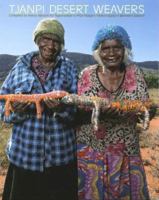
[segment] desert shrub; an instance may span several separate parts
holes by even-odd
[[[157,73],[147,72],[145,74],[145,78],[148,88],[158,88],[159,86],[159,77]]]
[[[6,153],[5,151],[7,143],[10,133],[11,129],[11,125],[6,124],[2,122],[0,122],[0,142],[1,140],[0,145],[0,167],[7,168],[8,163]]]

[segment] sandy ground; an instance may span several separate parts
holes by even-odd
[[[147,179],[150,195],[152,200],[159,200],[159,137],[156,145],[152,145],[152,147],[143,147],[141,148],[141,152],[142,158],[144,162],[144,166],[145,168]],[[159,136],[159,117],[157,117],[150,122],[150,127],[148,131],[152,134],[155,134]],[[3,170],[1,168],[0,175],[0,195],[1,195],[3,190],[3,188],[5,177],[5,171],[1,171]],[[1,196],[0,197],[0,200],[1,200]]]
[[[141,148],[141,152],[142,158],[144,162],[144,165],[147,178],[148,186],[150,194],[152,200],[159,200],[159,117],[157,117],[150,122],[150,127],[148,131],[155,136],[153,140],[152,141],[152,146],[150,147]]]

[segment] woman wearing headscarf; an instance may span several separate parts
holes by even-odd
[[[76,147],[76,141],[75,130],[71,125],[73,121],[75,110],[73,107],[59,105],[51,99],[46,99],[42,105],[43,111],[41,119],[37,119],[34,105],[20,102],[12,104],[13,111],[7,118],[5,115],[5,107],[4,102],[0,101],[0,118],[6,122],[13,123],[13,127],[10,139],[7,146],[7,155],[10,163],[6,178],[2,200],[61,200],[65,199],[72,200],[77,200],[77,170]],[[6,78],[0,90],[0,94],[15,94],[19,93],[26,94],[44,94],[53,91],[66,91],[70,93],[76,93],[77,89],[77,69],[73,62],[61,54],[64,44],[64,27],[58,20],[51,18],[47,18],[40,21],[35,28],[33,35],[34,40],[39,50],[35,52],[30,52],[25,55],[21,56]]]
[[[135,200],[149,200],[149,196],[144,169],[140,155],[139,140],[136,130],[136,126],[138,118],[136,115],[132,115],[128,113],[120,113],[110,108],[106,112],[102,112],[100,116],[98,129],[94,130],[92,123],[86,123],[85,119],[88,111],[83,118],[84,123],[78,130],[77,136],[78,148],[78,162],[79,184],[79,200],[124,200],[128,199]],[[139,100],[145,102],[149,98],[145,82],[142,71],[131,61],[132,55],[132,47],[130,39],[126,31],[121,26],[106,26],[98,31],[92,47],[94,59],[98,62],[95,65],[87,67],[81,72],[78,84],[78,95],[95,96],[105,98],[110,102],[114,101],[131,100]]]

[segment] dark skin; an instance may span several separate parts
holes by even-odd
[[[121,71],[121,64],[123,63],[124,53],[124,48],[121,43],[120,41],[113,39],[111,40],[107,40],[103,41],[99,54],[102,61],[105,67],[105,72],[103,72],[103,69],[100,65],[98,68],[98,75],[99,79],[104,87],[111,93],[115,92],[120,86],[123,80],[125,71]],[[114,114],[118,114],[117,110],[110,108],[109,108],[107,112]]]
[[[39,53],[38,58],[42,65],[46,67],[49,70],[53,69],[55,67],[56,63],[56,59],[59,54],[61,51],[61,44],[59,39],[56,35],[50,34],[44,34],[38,38],[37,41],[37,45],[39,49]],[[19,102],[17,103],[13,103],[12,105],[12,109],[16,112],[23,112],[27,109],[30,104],[30,103]],[[48,108],[52,108],[57,106],[59,104],[57,100],[49,99],[49,98],[45,100],[45,104],[46,104]]]
[[[37,43],[39,50],[39,59],[43,66],[46,66],[44,67],[51,69],[49,68],[53,68],[56,64],[56,59],[59,54],[61,50],[61,45],[59,39],[56,35],[48,34],[44,34],[38,39],[38,43]]]
[[[114,40],[114,39],[112,40],[105,40],[102,44],[100,52],[100,57],[105,67],[105,71],[103,74],[102,67],[99,67],[98,71],[98,75],[101,82],[104,86],[105,88],[111,92],[112,92],[116,91],[119,87],[123,79],[124,75],[124,71],[119,70],[121,69],[120,67],[123,61],[124,55],[124,49],[120,42],[118,40]]]

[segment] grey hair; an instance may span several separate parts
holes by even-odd
[[[128,64],[132,63],[133,59],[133,54],[131,50],[125,47],[124,48],[124,54],[123,63],[126,65],[130,65]],[[100,55],[101,45],[102,45],[101,43],[97,49],[93,51],[93,56],[94,58],[101,67],[102,65],[103,71],[104,73],[105,71],[105,67],[104,63],[103,63],[101,58]]]
[[[128,49],[129,48],[124,47],[124,57],[123,61],[125,65],[130,65],[128,64],[132,63],[133,59],[133,55],[132,50]]]

